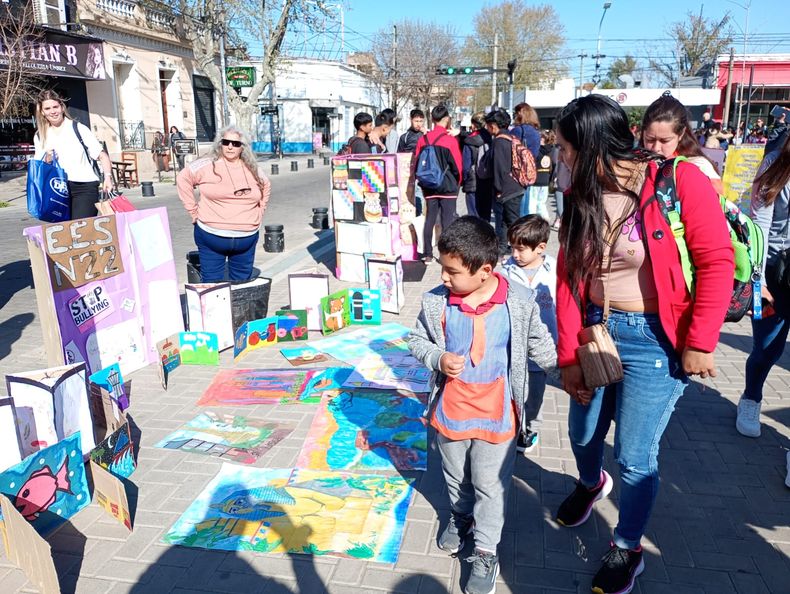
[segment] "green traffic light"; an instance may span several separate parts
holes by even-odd
[[[454,74],[455,74],[456,70],[454,67],[448,67],[447,70],[447,74],[451,75]]]

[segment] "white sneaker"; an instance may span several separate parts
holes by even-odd
[[[738,404],[737,413],[736,428],[738,432],[745,436],[752,437],[759,437],[761,433],[760,418],[761,403],[741,397]]]
[[[786,465],[787,473],[785,481],[786,486],[790,489],[790,451],[788,451],[786,457]]]

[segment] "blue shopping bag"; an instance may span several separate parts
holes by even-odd
[[[59,222],[71,219],[70,199],[66,173],[60,166],[55,155],[51,163],[40,160],[28,160],[27,165],[28,170],[27,181],[27,207],[30,215],[44,222]]]

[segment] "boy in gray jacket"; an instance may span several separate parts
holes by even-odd
[[[556,352],[552,336],[543,321],[532,291],[511,283],[494,271],[498,258],[498,240],[491,226],[477,217],[466,216],[455,220],[440,236],[439,247],[443,285],[423,295],[422,309],[408,342],[412,354],[434,372],[434,386],[428,410],[429,423],[434,427],[451,505],[451,517],[448,525],[438,538],[438,547],[454,555],[461,549],[467,536],[473,535],[475,546],[472,571],[465,590],[469,594],[490,594],[494,592],[499,568],[497,550],[505,515],[505,503],[515,460],[515,443],[528,389],[528,359],[547,369],[556,366]]]

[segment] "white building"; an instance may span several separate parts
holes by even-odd
[[[354,134],[353,119],[356,113],[364,110],[374,117],[383,106],[385,98],[379,87],[370,76],[339,62],[310,59],[284,59],[278,68],[275,84],[266,88],[258,101],[264,112],[267,106],[276,105],[278,110],[283,153],[308,153],[323,147],[335,152]],[[276,138],[277,116],[269,114],[260,116],[256,139],[253,143],[253,149],[257,152],[272,152]]]

